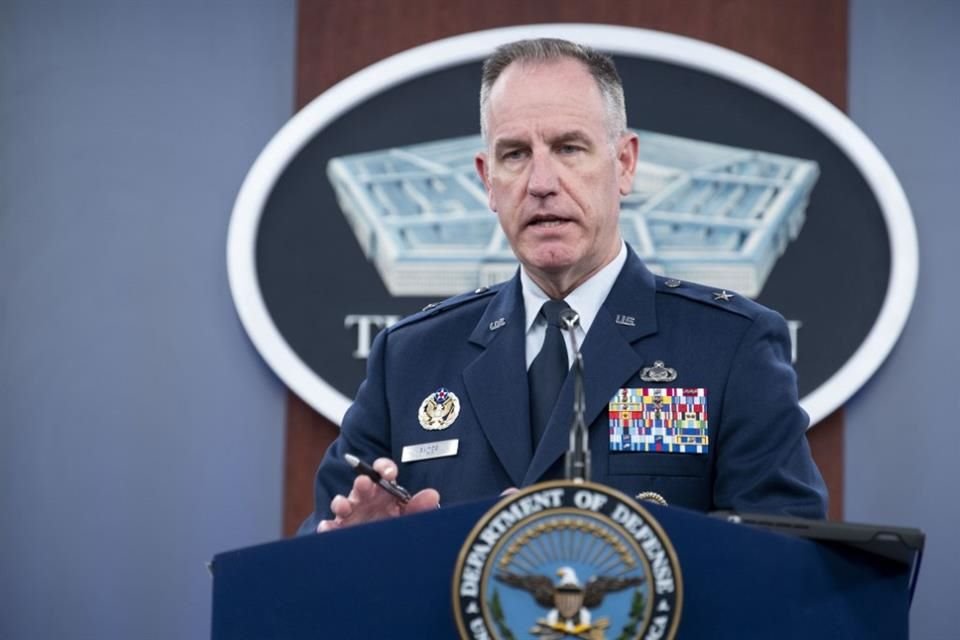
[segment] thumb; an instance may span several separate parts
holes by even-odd
[[[439,494],[436,490],[427,488],[420,491],[414,495],[404,508],[404,513],[407,514],[423,512],[438,509],[440,498]]]

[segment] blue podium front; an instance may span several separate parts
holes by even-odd
[[[353,638],[457,638],[452,602],[452,581],[458,553],[478,519],[495,503],[489,500],[313,536],[291,539],[220,554],[213,561],[213,640]],[[683,583],[683,606],[678,636],[682,640],[730,638],[841,638],[902,639],[908,636],[910,566],[851,549],[841,548],[730,523],[678,508],[645,506],[668,534],[679,558]]]

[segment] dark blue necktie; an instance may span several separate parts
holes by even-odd
[[[561,387],[568,372],[568,363],[567,352],[561,329],[560,313],[570,308],[564,300],[548,300],[542,307],[539,315],[546,319],[547,325],[543,346],[531,365],[528,374],[530,397],[530,410],[533,445],[535,450],[542,437],[557,400]]]

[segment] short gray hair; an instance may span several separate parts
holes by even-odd
[[[493,85],[507,67],[513,63],[539,63],[569,59],[579,60],[583,64],[596,82],[606,107],[609,133],[612,140],[626,131],[626,115],[622,81],[611,57],[591,48],[561,39],[543,38],[518,41],[502,45],[483,63],[480,97],[480,116],[482,137],[487,140],[489,98]]]

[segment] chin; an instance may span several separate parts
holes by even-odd
[[[568,270],[578,263],[575,257],[569,254],[548,253],[545,255],[541,253],[533,256],[524,262],[537,270],[547,273],[560,273]]]

